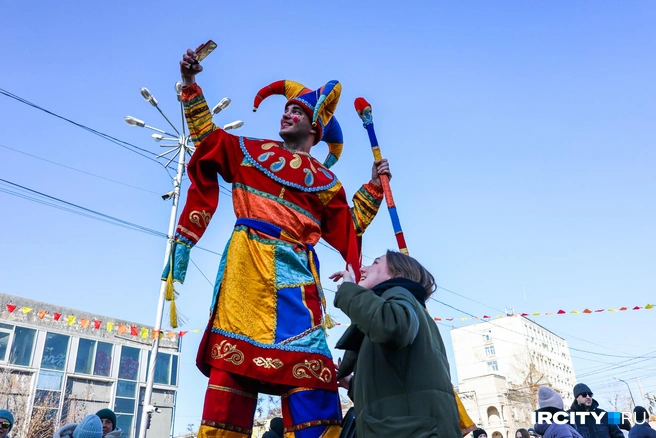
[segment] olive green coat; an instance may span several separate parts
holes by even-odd
[[[358,356],[350,392],[354,398],[357,438],[414,437],[461,438],[458,413],[444,344],[436,324],[427,312],[407,289],[400,287],[391,287],[380,296],[353,283],[344,283],[337,293],[334,304],[348,315],[353,323],[365,334]]]

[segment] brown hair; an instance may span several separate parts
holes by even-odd
[[[529,438],[530,436],[527,430],[523,428],[521,428],[517,430],[515,435],[515,437],[518,431],[522,437],[523,438]]]
[[[428,297],[430,297],[437,287],[433,275],[427,270],[415,259],[399,252],[387,250],[386,257],[388,272],[392,277],[402,277],[416,282],[422,285],[426,291]]]

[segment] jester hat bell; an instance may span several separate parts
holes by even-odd
[[[262,101],[273,94],[284,95],[288,100],[285,106],[295,103],[303,109],[310,119],[317,134],[314,144],[323,141],[327,143],[329,151],[323,165],[328,168],[335,164],[341,155],[343,147],[343,137],[341,128],[334,115],[341,93],[341,85],[337,80],[330,81],[319,89],[312,91],[301,84],[290,80],[280,80],[263,87],[257,94],[254,100],[254,113],[258,108]]]

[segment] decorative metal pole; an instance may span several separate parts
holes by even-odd
[[[172,148],[157,156],[157,159],[173,154],[164,167],[168,168],[177,157],[177,170],[173,182],[174,187],[172,191],[161,196],[163,200],[172,200],[172,205],[168,229],[164,261],[164,267],[169,260],[175,228],[182,178],[186,169],[186,160],[187,154],[192,155],[195,149],[190,143],[190,138],[186,134],[184,119],[184,107],[181,101],[182,84],[178,82],[175,86],[182,115],[182,133],[177,129],[159,107],[157,101],[147,88],[141,88],[140,92],[144,99],[156,108],[177,134],[172,134],[145,124],[145,122],[130,116],[125,117],[125,122],[133,126],[143,127],[158,132],[152,136],[155,141],[175,141],[175,144],[162,144],[161,147],[170,147]],[[165,306],[166,280],[160,283],[159,297],[156,314],[150,358],[148,366],[148,371],[138,438],[146,438],[147,431],[150,425],[150,418],[154,412],[158,412],[157,408],[151,404],[154,383],[154,379],[161,334],[162,322]],[[224,98],[215,109],[214,114],[227,107],[230,103],[230,99]],[[244,124],[240,121],[234,121],[224,127],[224,129],[236,129]],[[215,110],[220,107],[219,111]]]

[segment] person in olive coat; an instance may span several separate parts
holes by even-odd
[[[384,255],[377,258],[371,266],[361,268],[361,281],[355,285],[355,274],[349,265],[346,271],[335,273],[331,277],[334,281],[343,280],[333,303],[350,318],[352,323],[336,346],[347,351],[338,373],[342,383],[355,370],[349,384],[349,394],[354,401],[357,438],[405,437],[422,438],[427,437],[462,438],[458,411],[450,377],[450,371],[443,340],[435,323],[426,310],[426,301],[436,288],[433,276],[416,260],[398,252],[389,251]]]

